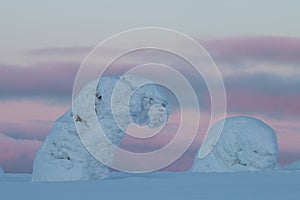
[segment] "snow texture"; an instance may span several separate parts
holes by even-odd
[[[225,119],[224,126],[220,137],[213,149],[207,156],[202,159],[199,158],[199,152],[196,157],[192,169],[193,172],[227,172],[248,171],[271,170],[279,168],[277,161],[278,153],[278,147],[276,135],[272,128],[260,120],[254,118],[242,116],[238,116]],[[213,133],[222,123],[220,121],[210,129],[209,134]]]
[[[104,181],[87,181],[65,182],[58,183],[54,182],[38,183],[30,183],[28,175],[24,175],[6,174],[0,177],[0,195],[2,200],[19,200],[23,199],[36,200],[45,200],[68,199],[74,200],[91,199],[106,199],[113,200],[128,199],[159,200],[171,199],[174,200],[193,200],[201,199],[218,200],[222,199],[239,200],[299,200],[300,192],[299,187],[300,171],[291,171],[287,172],[279,171],[262,172],[216,173],[166,173],[136,174],[125,177],[116,178]]]
[[[300,170],[300,160],[295,162],[294,162],[288,165],[283,168],[285,170]]]
[[[98,132],[90,130],[95,130],[99,123],[107,138],[114,144],[118,146],[121,140],[125,135],[124,131],[131,122],[150,127],[159,127],[168,120],[169,111],[167,99],[162,91],[161,87],[142,78],[130,75],[126,75],[121,77],[104,77],[99,80],[93,81],[85,86],[80,92],[73,103],[73,109],[69,110],[55,122],[54,126],[37,154],[34,161],[32,181],[60,181],[83,180],[97,180],[107,178],[110,172],[108,167],[94,158],[86,149],[83,145],[76,130],[83,131],[83,136],[93,150],[97,150],[108,162],[112,162],[114,154],[114,149],[105,145],[100,141],[95,142],[92,134],[99,134]],[[91,113],[96,111],[97,119],[93,121],[93,116]],[[86,99],[93,98],[93,105]],[[89,133],[86,130],[88,126]],[[114,105],[115,109],[111,110]]]

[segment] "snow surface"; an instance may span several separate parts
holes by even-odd
[[[288,165],[283,168],[285,170],[300,170],[300,160],[295,162],[294,162]]]
[[[71,200],[94,199],[136,199],[151,200],[168,199],[177,200],[201,199],[218,200],[222,199],[239,200],[265,200],[269,199],[274,200],[299,200],[300,192],[299,187],[300,171],[290,171],[286,172],[280,171],[268,172],[250,172],[228,173],[161,173],[141,174],[128,177],[124,176],[120,177],[116,174],[114,179],[109,180],[95,181],[55,182],[25,182],[30,180],[30,177],[22,175],[13,175],[8,174],[0,177],[0,199],[7,200],[18,200],[23,199],[38,200],[73,199]]]
[[[242,116],[226,118],[225,121],[224,126],[220,137],[213,149],[207,156],[202,159],[199,158],[199,153],[195,158],[192,170],[194,172],[227,172],[248,171],[269,170],[278,169],[279,167],[277,162],[278,152],[278,147],[276,135],[272,128],[260,120],[254,118]],[[221,126],[222,120],[210,129],[209,134],[214,134],[214,131],[218,129],[218,126]]]
[[[104,77],[99,80],[93,81],[85,86],[80,92],[73,103],[73,109],[68,110],[64,115],[57,120],[42,146],[38,152],[34,161],[32,181],[59,181],[82,180],[95,180],[107,178],[109,174],[109,168],[94,158],[86,149],[83,145],[80,139],[84,139],[88,144],[89,150],[97,151],[109,163],[113,162],[114,150],[114,146],[105,144],[105,136],[96,141],[96,136],[99,137],[98,126],[98,121],[106,136],[112,143],[118,146],[121,140],[125,135],[124,131],[132,121],[140,125],[146,125],[150,127],[158,127],[165,123],[168,118],[169,112],[167,99],[158,85],[149,83],[149,81],[132,75],[127,75],[122,77]],[[84,134],[79,137],[77,130]]]

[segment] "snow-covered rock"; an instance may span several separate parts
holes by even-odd
[[[99,134],[95,131],[99,123],[103,131],[112,143],[118,146],[121,140],[125,135],[124,131],[131,122],[152,127],[159,127],[168,120],[169,111],[167,99],[159,86],[149,82],[145,79],[130,75],[120,77],[103,77],[98,81],[93,81],[85,86],[80,92],[73,103],[73,109],[69,110],[55,122],[54,126],[37,154],[34,161],[32,181],[59,181],[82,180],[94,180],[106,178],[109,174],[109,168],[105,165],[94,158],[86,149],[83,145],[78,134],[78,130],[83,133],[82,137],[89,143],[89,147],[100,153],[108,162],[113,160],[114,153],[114,149],[108,147],[105,143],[100,141],[94,142],[93,134]],[[93,114],[96,110],[97,119],[93,121]],[[93,104],[86,100],[90,98],[95,99]],[[144,83],[148,83],[143,86],[139,86]],[[117,108],[112,110],[113,107]]]
[[[224,172],[247,171],[270,170],[280,168],[277,162],[278,152],[278,147],[276,135],[272,128],[260,120],[254,118],[242,116],[238,116],[225,119],[224,126],[220,137],[213,149],[207,156],[201,159],[199,157],[199,152],[196,157],[191,171],[198,172]],[[218,129],[217,127],[222,125],[222,120],[210,129],[208,134],[211,134]]]
[[[283,170],[300,170],[300,160],[295,162],[294,162],[284,167]]]

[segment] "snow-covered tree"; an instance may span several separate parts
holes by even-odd
[[[140,87],[141,84],[149,82],[147,80],[131,75],[127,75],[120,77],[104,77],[99,80],[94,81],[86,85],[75,99],[75,108],[69,110],[55,122],[54,126],[37,154],[34,161],[32,181],[55,181],[78,180],[94,180],[106,178],[109,173],[109,168],[105,165],[94,158],[86,149],[83,145],[78,134],[77,130],[83,131],[85,136],[92,147],[109,161],[113,160],[114,154],[113,149],[107,148],[104,143],[93,143],[92,131],[85,133],[85,127],[91,130],[95,129],[99,122],[103,131],[113,144],[118,145],[125,135],[124,131],[131,122],[151,127],[158,127],[165,123],[168,118],[168,102],[161,89],[157,84],[149,83]],[[92,119],[95,110],[98,119],[96,124]],[[90,98],[96,99],[93,105],[86,100]],[[118,117],[118,125],[114,118]],[[115,107],[113,116],[112,107]],[[114,98],[111,97],[114,93]]]
[[[272,128],[260,120],[254,118],[242,116],[238,116],[236,117],[226,118],[225,121],[224,126],[219,139],[210,153],[204,158],[200,159],[198,154],[195,158],[192,171],[197,172],[224,172],[247,171],[270,170],[278,168],[279,166],[277,162],[278,152],[278,147],[276,135]],[[210,129],[208,134],[213,134],[224,121],[220,121]]]

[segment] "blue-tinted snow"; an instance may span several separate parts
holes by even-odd
[[[161,173],[139,174],[131,176],[127,174],[121,174],[121,176],[116,173],[112,179],[97,181],[63,182],[24,182],[24,175],[2,175],[0,179],[0,198],[4,200],[27,199],[33,200],[38,199],[48,200],[65,199],[77,200],[88,199],[141,199],[145,200],[150,199],[185,199],[228,199],[233,200],[249,199],[253,200],[262,199],[283,200],[281,199],[294,200],[299,199],[300,195],[299,184],[300,186],[300,171],[275,171],[273,172],[251,172],[229,173]]]

